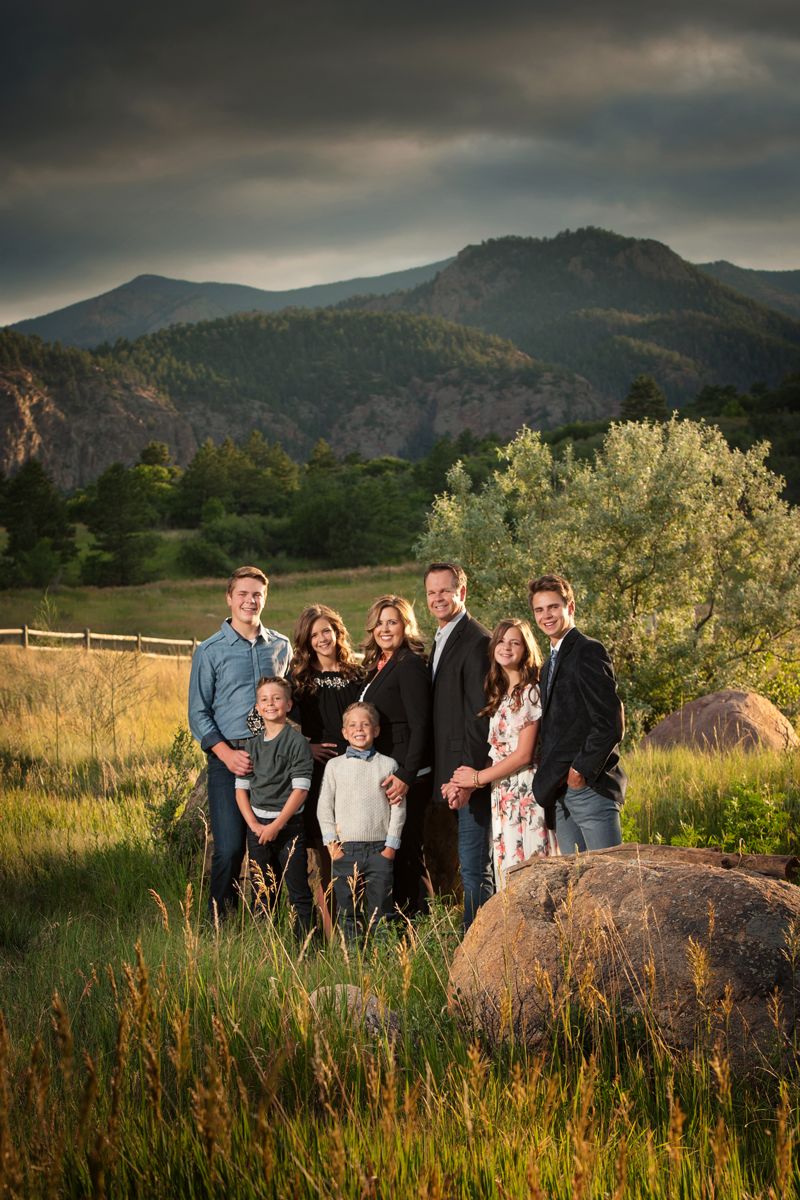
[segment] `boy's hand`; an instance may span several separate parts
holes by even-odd
[[[392,847],[387,846],[381,851],[381,855],[386,858],[390,860],[394,860],[396,855],[396,850]]]
[[[275,840],[280,830],[276,826],[276,821],[273,821],[266,825],[260,826],[258,831],[255,830],[252,832],[257,833],[257,837],[259,844],[264,844],[269,843]]]
[[[336,841],[327,843],[327,847],[331,860],[334,861],[342,857],[344,853],[341,843]]]

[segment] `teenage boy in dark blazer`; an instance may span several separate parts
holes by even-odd
[[[494,893],[494,881],[491,854],[490,788],[463,789],[449,783],[454,770],[463,764],[478,770],[486,765],[488,754],[488,718],[477,715],[485,705],[484,681],[488,668],[489,632],[466,612],[465,603],[467,586],[465,573],[457,563],[435,562],[427,568],[424,578],[428,608],[439,624],[430,659],[433,695],[434,781],[426,839],[426,860],[435,885],[447,891],[453,882],[447,863],[455,840],[464,894],[464,929],[470,925],[478,908]]]
[[[559,575],[546,575],[529,582],[529,599],[535,621],[550,640],[551,652],[543,667],[540,683],[543,712],[539,737],[540,759],[532,784],[535,797],[551,819],[555,811],[556,831],[561,854],[607,848],[621,843],[620,811],[628,779],[619,764],[619,746],[624,730],[623,711],[610,658],[603,644],[576,630],[574,593],[569,582]]]

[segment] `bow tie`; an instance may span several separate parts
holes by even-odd
[[[375,747],[371,747],[368,749],[360,750],[352,746],[348,746],[345,752],[345,757],[357,758],[368,762],[376,753]]]

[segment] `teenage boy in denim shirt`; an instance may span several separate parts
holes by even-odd
[[[229,578],[226,598],[230,613],[218,632],[200,644],[193,657],[189,689],[189,722],[192,733],[208,756],[208,804],[213,843],[209,904],[210,917],[224,917],[237,906],[237,885],[245,848],[246,826],[235,799],[236,779],[252,772],[252,761],[242,744],[251,734],[246,719],[255,702],[257,681],[264,676],[285,676],[291,657],[291,644],[283,635],[262,625],[260,618],[267,597],[268,579],[258,567],[242,566]]]

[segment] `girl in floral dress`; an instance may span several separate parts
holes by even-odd
[[[463,787],[477,787],[492,783],[491,799],[495,877],[498,888],[505,887],[505,873],[509,867],[534,855],[558,854],[555,834],[546,827],[544,810],[535,802],[532,786],[534,770],[532,763],[541,715],[538,684],[541,656],[528,622],[506,618],[495,627],[489,646],[490,665],[485,684],[487,704],[481,715],[489,714],[489,766],[478,771],[463,765],[454,772],[453,782]]]

